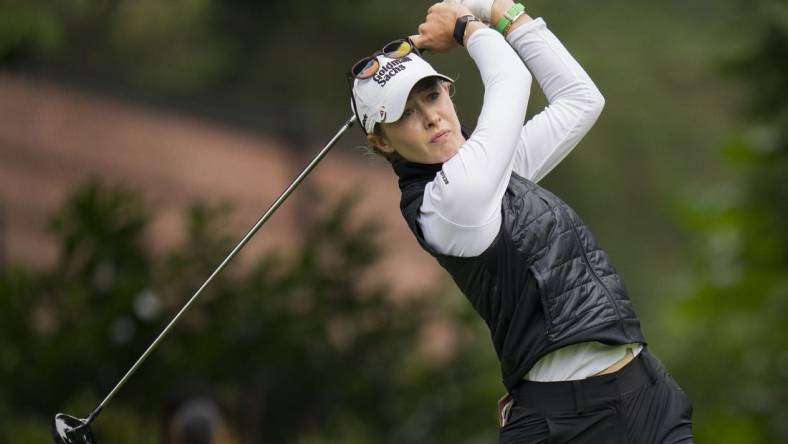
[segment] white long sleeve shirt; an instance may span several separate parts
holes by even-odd
[[[442,180],[434,180],[426,185],[418,222],[426,240],[436,251],[449,256],[472,257],[481,254],[492,244],[500,229],[502,199],[513,172],[536,183],[543,178],[569,154],[596,121],[604,105],[604,98],[588,75],[547,27],[543,19],[539,18],[517,27],[505,39],[493,29],[479,29],[467,41],[467,50],[479,69],[485,89],[483,106],[475,130],[454,156],[442,165]],[[611,346],[595,342],[585,342],[564,347],[541,358],[526,375],[525,379],[536,381],[555,381],[581,379],[597,373],[623,358],[628,347],[638,354],[642,348],[640,344]],[[546,108],[523,125],[532,78],[532,73],[550,102]]]

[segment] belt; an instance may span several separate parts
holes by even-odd
[[[624,364],[620,370],[614,372],[573,381],[545,382],[523,381],[513,388],[511,394],[516,403],[522,404],[540,411],[573,411],[581,412],[608,400],[612,401],[619,399],[621,395],[637,390],[645,384],[653,384],[656,379],[657,366],[655,360],[645,348],[637,357]]]

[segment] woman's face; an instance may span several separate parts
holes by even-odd
[[[465,140],[461,132],[461,127],[449,91],[448,83],[440,81],[425,89],[411,91],[400,119],[392,123],[382,123],[383,137],[372,135],[370,141],[383,151],[389,153],[395,152],[407,160],[418,163],[426,164],[443,163],[454,155]]]

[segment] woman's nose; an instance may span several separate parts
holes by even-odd
[[[424,117],[425,127],[429,128],[430,127],[436,125],[441,119],[440,115],[437,110],[431,107],[427,107],[424,111]]]

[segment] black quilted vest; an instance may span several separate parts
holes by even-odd
[[[577,342],[596,341],[611,344],[621,344],[645,341],[627,291],[607,256],[577,214],[566,204],[547,190],[513,173],[502,201],[502,222],[499,234],[488,249],[477,257],[453,257],[440,254],[427,244],[417,224],[417,219],[426,184],[434,179],[441,168],[441,164],[429,165],[417,164],[399,159],[392,163],[399,178],[402,214],[422,247],[437,259],[441,266],[449,272],[460,289],[489,327],[496,352],[500,361],[504,386],[510,389],[519,382],[539,358],[552,351]]]

